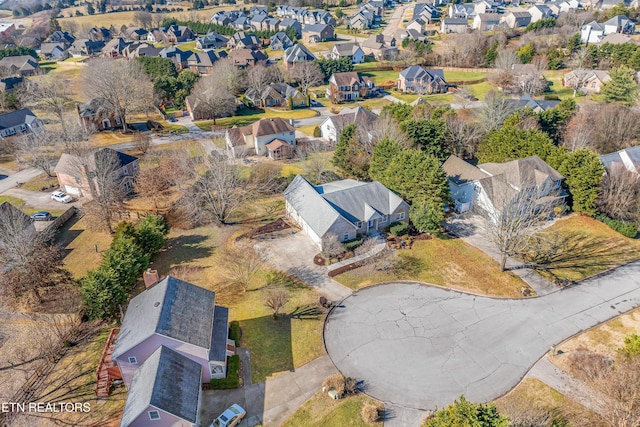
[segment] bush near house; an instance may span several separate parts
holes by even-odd
[[[238,321],[231,321],[230,324],[229,339],[236,341],[236,346],[239,341],[240,335],[240,326]]]
[[[240,359],[239,355],[234,355],[229,357],[227,361],[227,374],[226,378],[214,379],[210,381],[211,388],[217,390],[238,388],[240,383],[239,378],[240,363]]]
[[[604,214],[599,214],[595,218],[604,223],[612,229],[618,232],[624,236],[631,238],[635,238],[637,234],[638,228],[638,224],[631,222],[627,222],[620,220],[611,218]]]
[[[354,239],[347,241],[343,242],[343,245],[347,252],[348,251],[352,251],[362,245],[363,241],[363,239]]]
[[[408,234],[409,228],[408,224],[403,222],[398,222],[390,224],[389,228],[389,232],[394,235],[396,236],[400,236]]]

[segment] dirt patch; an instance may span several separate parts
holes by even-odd
[[[431,234],[422,233],[422,234],[413,235],[397,236],[389,236],[387,239],[387,244],[390,248],[397,249],[411,249],[415,241],[430,240],[434,238]]]
[[[294,229],[282,218],[278,218],[277,220],[273,221],[239,236],[235,239],[238,240],[245,238],[255,238],[259,236],[265,238],[274,237],[278,237],[287,232]]]

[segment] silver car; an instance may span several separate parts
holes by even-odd
[[[245,416],[246,412],[243,408],[236,404],[234,404],[227,409],[217,418],[213,422],[209,427],[233,427],[238,425]]]
[[[51,199],[62,203],[69,203],[73,200],[72,197],[61,191],[56,191],[51,194]]]

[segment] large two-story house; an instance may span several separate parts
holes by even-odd
[[[226,140],[227,146],[234,156],[237,157],[254,153],[261,156],[267,156],[275,160],[290,158],[293,154],[296,145],[295,130],[293,126],[280,118],[276,117],[274,118],[264,118],[250,125],[244,126],[239,128],[235,127],[226,131]]]
[[[327,97],[334,103],[339,103],[347,101],[352,101],[377,95],[379,91],[372,80],[365,76],[361,76],[356,72],[333,73],[329,80],[329,86],[327,89]]]
[[[287,216],[297,223],[317,247],[322,249],[324,239],[329,235],[335,235],[341,243],[353,239],[360,235],[368,235],[378,233],[393,222],[408,222],[409,205],[401,198],[379,182],[362,182],[350,179],[315,186],[298,174],[284,192]]]
[[[44,131],[44,122],[40,119],[28,108],[24,108],[19,110],[4,114],[0,114],[0,138],[6,138],[27,133],[39,133]]]
[[[425,69],[418,65],[414,65],[405,69],[399,73],[398,84],[399,89],[406,93],[415,93],[422,94],[447,92],[447,84],[444,78],[443,70],[437,69]]]

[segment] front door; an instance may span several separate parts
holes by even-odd
[[[109,128],[111,127],[110,120],[108,119],[104,119],[102,122],[103,128]]]

